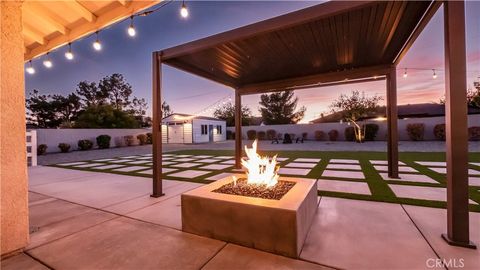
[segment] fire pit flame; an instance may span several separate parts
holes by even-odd
[[[245,150],[248,160],[242,159],[242,164],[246,169],[247,179],[247,183],[250,184],[265,185],[268,187],[272,187],[276,185],[280,176],[277,173],[278,169],[277,164],[276,155],[270,160],[268,156],[262,157],[257,152],[257,140],[255,140],[252,145],[252,149],[245,146]]]

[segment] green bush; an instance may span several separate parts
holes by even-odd
[[[41,144],[37,146],[37,155],[44,155],[46,153],[48,146],[45,144]]]
[[[69,152],[70,146],[70,144],[64,143],[59,143],[58,148],[59,146],[59,148],[62,153],[66,153]]]
[[[424,133],[425,125],[422,123],[411,123],[413,124],[408,124],[406,128],[410,139],[414,141],[423,141],[424,137]]]
[[[374,141],[377,135],[379,128],[380,127],[376,124],[371,123],[367,124],[366,123],[364,131],[365,133],[364,135],[365,141]]]
[[[266,135],[268,140],[272,140],[276,138],[277,134],[277,132],[276,131],[272,129],[269,129],[266,131]]]
[[[314,132],[314,136],[316,141],[321,141],[325,139],[325,133],[322,131],[318,130]]]
[[[474,141],[480,141],[480,127],[476,126],[472,127],[471,126],[468,130],[469,140]]]
[[[348,126],[350,127],[345,128],[344,135],[346,141],[355,141],[355,132],[354,127]]]
[[[78,142],[78,146],[80,150],[85,151],[83,150],[88,150],[92,149],[93,145],[93,142],[89,140],[85,139],[86,140],[79,140]]]
[[[144,145],[147,144],[147,135],[145,134],[140,134],[138,135],[137,136],[137,140],[138,140],[140,145]]]
[[[264,131],[258,131],[257,134],[257,138],[260,140],[265,140],[266,138],[266,132]]]
[[[105,149],[110,147],[110,145],[111,137],[108,135],[100,135],[96,137],[96,141],[99,148],[101,149]]]
[[[328,132],[329,140],[332,141],[337,141],[339,133],[337,130],[331,130]]]
[[[126,135],[125,137],[124,135],[124,140],[126,145],[129,146],[133,146],[135,141],[134,136],[132,135]]]
[[[152,133],[148,133],[146,134],[147,138],[147,144],[152,144],[153,143],[153,139],[152,135],[153,137]]]
[[[257,132],[254,130],[248,130],[247,132],[247,136],[248,140],[255,140],[257,136]]]
[[[444,141],[446,137],[445,130],[445,124],[437,124],[436,126],[435,124],[433,131],[434,135],[437,140],[441,140]]]

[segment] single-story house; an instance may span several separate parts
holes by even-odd
[[[162,143],[201,143],[225,141],[226,139],[226,122],[227,121],[211,117],[190,115],[186,114],[174,113],[162,119]]]

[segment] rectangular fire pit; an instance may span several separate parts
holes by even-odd
[[[231,182],[233,178],[229,177],[184,193],[181,197],[182,217],[182,231],[217,239],[282,255],[297,258],[300,252],[317,208],[317,195],[316,180],[281,177],[280,180],[295,182],[294,186],[279,200],[257,198],[226,194],[213,191]]]

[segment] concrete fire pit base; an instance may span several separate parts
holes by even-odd
[[[281,177],[280,180],[297,182],[280,200],[274,200],[248,197],[211,192],[233,180],[229,177],[184,193],[181,197],[182,219],[182,227],[183,231],[220,240],[295,258],[298,258],[317,208],[317,199],[316,180],[310,179],[300,179]]]

